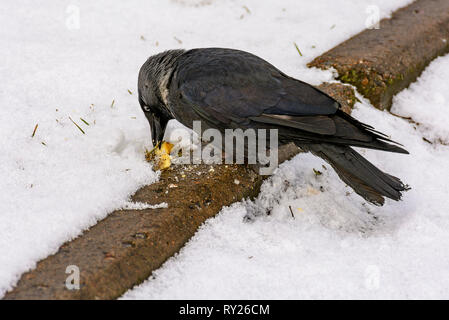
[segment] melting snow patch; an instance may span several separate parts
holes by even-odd
[[[138,202],[126,202],[124,206],[120,209],[133,210],[140,210],[151,209],[168,208],[168,204],[165,202],[160,203],[155,205],[151,205],[146,203]]]

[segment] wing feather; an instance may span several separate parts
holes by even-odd
[[[263,114],[271,114],[301,116],[328,115],[334,114],[338,110],[339,104],[333,99],[319,90],[308,84],[292,78],[284,74],[268,62],[252,54],[237,50],[210,48],[199,50],[190,50],[181,57],[180,66],[174,78],[181,94],[190,104],[203,109],[207,113],[218,113],[237,118],[259,117]]]
[[[294,128],[313,133],[325,135],[334,135],[336,132],[336,127],[334,122],[331,117],[323,116],[297,116],[279,115],[263,114],[256,117],[250,117],[248,118],[254,121],[269,124],[273,124],[288,127]]]

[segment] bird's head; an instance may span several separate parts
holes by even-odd
[[[152,139],[154,145],[162,141],[167,123],[173,117],[168,106],[168,83],[171,75],[176,65],[176,61],[177,57],[184,53],[184,50],[170,50],[152,56],[144,63],[139,72],[138,83],[139,103],[150,125],[152,133]]]

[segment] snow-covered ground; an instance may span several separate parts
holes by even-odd
[[[412,83],[408,89],[401,92],[394,98],[394,103],[391,112],[406,118],[411,118],[414,125],[428,141],[449,145],[449,86],[447,80],[449,77],[449,59],[446,57],[439,57],[425,69],[418,82]]]
[[[290,75],[315,84],[332,79],[332,73],[306,68],[306,62],[366,27],[379,5],[381,17],[412,0],[218,1],[209,0],[147,1],[116,1],[4,0],[0,13],[0,56],[3,62],[0,68],[0,147],[0,296],[14,285],[22,273],[34,266],[37,261],[56,251],[63,242],[74,237],[116,208],[126,206],[128,198],[136,189],[158,178],[144,160],[143,150],[149,143],[149,128],[139,108],[136,95],[137,71],[148,56],[166,49],[219,46],[243,49],[263,57]],[[402,178],[414,188],[398,203],[389,202],[382,208],[369,206],[350,192],[331,170],[322,169],[322,160],[302,154],[283,166],[269,183],[265,183],[257,204],[235,204],[207,222],[176,258],[171,259],[144,285],[128,293],[127,298],[209,298],[448,297],[449,244],[445,177],[449,166],[449,148],[439,144],[431,145],[421,139],[447,139],[447,129],[436,111],[448,106],[447,85],[437,73],[449,71],[447,58],[440,58],[420,82],[396,98],[395,112],[414,117],[422,124],[415,131],[413,123],[373,109],[366,103],[358,104],[354,115],[404,143],[412,154],[408,156],[367,151],[366,156],[383,169]],[[244,224],[245,206],[273,207],[272,214]],[[418,96],[421,86],[426,89],[431,101]],[[312,168],[320,169],[324,174],[315,178]],[[291,217],[288,205],[293,208],[296,218]],[[295,50],[294,41],[301,50],[302,56]],[[70,119],[84,130],[84,135]]]
[[[265,299],[368,298],[397,299],[420,298],[424,299],[449,298],[449,147],[437,143],[432,145],[423,140],[423,132],[415,124],[375,109],[362,99],[364,103],[357,103],[353,115],[362,121],[373,124],[381,131],[392,134],[393,138],[404,143],[411,155],[400,155],[360,149],[365,156],[385,171],[400,177],[412,187],[401,202],[387,201],[384,207],[368,205],[341,182],[337,175],[321,160],[309,154],[301,154],[281,166],[274,176],[262,186],[262,192],[254,202],[242,202],[223,209],[216,217],[207,221],[177,256],[170,259],[144,283],[125,294],[124,299]],[[415,84],[396,97],[394,109],[423,122],[433,128],[425,131],[429,139],[447,135],[447,122],[443,120],[449,106],[449,84],[443,80],[449,75],[449,55],[435,61]],[[271,215],[259,217],[248,223],[243,222],[248,207],[254,206],[271,210]],[[318,176],[313,172],[314,168],[324,173]],[[439,98],[423,100],[422,95]],[[296,218],[291,218],[290,206]]]
[[[361,150],[368,159],[386,171],[400,177],[413,187],[400,202],[387,201],[384,207],[368,205],[341,182],[335,172],[323,169],[324,162],[309,154],[302,154],[283,164],[277,173],[263,185],[261,193],[254,204],[238,203],[222,210],[220,214],[206,222],[178,255],[170,259],[144,283],[123,296],[127,299],[212,299],[234,299],[397,298],[449,298],[449,187],[447,182],[449,174],[449,148],[441,145],[431,145],[423,141],[421,133],[406,121],[375,109],[366,103],[358,103],[354,115],[359,119],[376,125],[381,131],[391,133],[396,140],[404,142],[411,156]],[[260,217],[249,223],[242,222],[248,205],[258,205],[272,210],[269,216]],[[324,173],[315,177],[313,167]],[[294,212],[295,220],[291,216],[289,205]],[[319,191],[322,185],[324,192]]]

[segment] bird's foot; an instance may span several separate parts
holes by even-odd
[[[169,168],[171,164],[171,160],[170,153],[174,145],[168,142],[162,142],[159,147],[159,142],[151,151],[145,150],[145,157],[148,162],[152,163],[155,170],[164,170]]]

